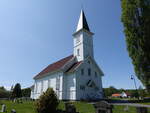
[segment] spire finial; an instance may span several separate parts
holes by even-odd
[[[81,10],[84,10],[84,6],[82,2],[81,6]]]
[[[81,9],[84,10],[83,0],[81,0]]]

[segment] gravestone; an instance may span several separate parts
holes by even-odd
[[[102,102],[99,102],[95,104],[94,103],[95,110],[96,108],[96,113],[113,113],[112,110],[113,106],[109,104],[109,103],[105,101],[100,101]]]
[[[6,112],[6,105],[4,104],[2,104],[2,107],[1,112],[3,112],[1,113]]]
[[[16,98],[15,99],[14,97],[13,102],[16,103]]]
[[[66,111],[64,112],[69,113],[78,113],[80,112],[76,112],[76,109],[74,105],[70,103],[65,103],[65,109]]]
[[[148,109],[145,107],[137,107],[136,110],[137,108],[137,113],[148,113]]]
[[[16,111],[17,110],[13,109],[12,108],[11,113],[16,113]]]

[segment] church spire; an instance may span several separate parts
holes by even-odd
[[[85,15],[83,10],[81,10],[79,21],[77,27],[76,32],[80,31],[78,30],[84,29],[90,32],[90,30],[87,22],[86,19]]]
[[[94,58],[93,51],[93,40],[92,36],[95,34],[91,32],[90,31],[88,24],[86,20],[86,18],[84,14],[84,12],[85,11],[81,10],[80,16],[76,31],[73,35],[74,39],[74,57],[75,55],[78,61],[83,61],[85,59],[89,56],[92,58]]]

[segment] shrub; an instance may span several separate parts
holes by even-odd
[[[55,93],[52,88],[48,88],[46,92],[44,92],[40,97],[38,101],[37,99],[35,106],[36,104],[35,108],[36,106],[36,111],[39,113],[56,113],[58,104],[59,104],[59,102]]]

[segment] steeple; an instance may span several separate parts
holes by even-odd
[[[76,31],[73,35],[74,39],[74,57],[75,55],[78,61],[82,61],[88,57],[91,56],[89,57],[94,58],[93,47],[93,40],[92,36],[95,34],[91,32],[89,28],[88,23],[87,23],[85,15],[83,10],[81,10],[80,16]]]
[[[85,15],[83,10],[81,10],[80,16],[77,27],[76,32],[77,32],[82,29],[84,29],[90,32],[90,30],[87,22],[86,19]]]

